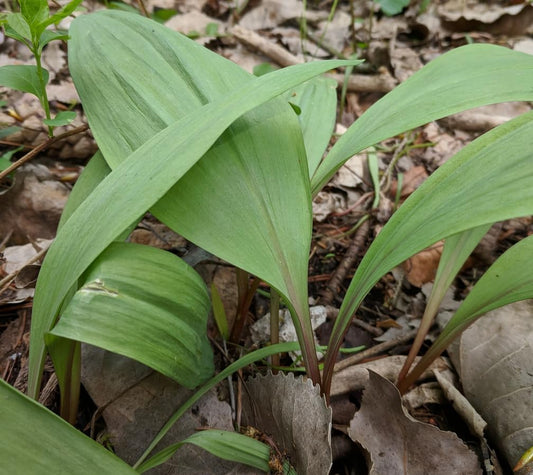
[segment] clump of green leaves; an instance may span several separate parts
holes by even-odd
[[[207,293],[193,269],[160,251],[145,251],[123,241],[147,209],[165,224],[199,246],[269,283],[290,309],[309,378],[328,394],[337,354],[352,317],[367,294],[384,274],[417,252],[442,239],[447,241],[434,302],[491,223],[533,213],[533,171],[530,154],[533,134],[533,113],[525,114],[476,139],[431,176],[394,214],[367,251],[353,278],[333,328],[322,377],[319,370],[308,308],[307,277],[312,225],[311,200],[350,156],[386,139],[433,120],[479,105],[506,101],[533,100],[533,57],[492,45],[468,45],[437,58],[367,110],[323,157],[335,123],[336,97],[331,81],[311,78],[331,68],[358,64],[358,60],[315,62],[279,70],[257,78],[188,39],[138,15],[109,11],[81,17],[72,22],[69,59],[72,75],[100,149],[82,175],[71,196],[56,239],[45,260],[36,289],[29,363],[29,394],[37,397],[45,355],[51,352],[64,397],[77,392],[80,342],[87,342],[134,357],[190,387],[204,385],[169,421],[137,463],[141,470],[165,461],[178,448],[174,446],[146,461],[149,452],[187,408],[211,386],[258,357],[279,352],[282,344],[244,357],[204,384],[212,368],[205,332]],[[526,272],[517,272],[518,259],[533,261],[532,237],[503,255],[445,331],[432,355],[439,354],[450,340],[487,309],[533,296],[533,282]],[[155,286],[158,269],[168,269],[168,277]],[[172,273],[179,279],[179,294],[172,282]],[[171,324],[181,331],[164,332]],[[0,385],[2,392],[23,404]]]
[[[49,127],[49,135],[52,136],[54,127],[67,124],[75,117],[75,113],[70,111],[59,112],[54,118],[51,117],[46,88],[49,78],[49,73],[42,65],[41,59],[44,47],[53,40],[68,40],[68,35],[66,31],[49,29],[50,26],[55,25],[72,13],[82,1],[80,0],[73,0],[53,14],[50,14],[47,0],[20,0],[20,12],[13,12],[5,13],[0,16],[0,24],[4,27],[6,35],[26,45],[35,57],[36,65],[7,65],[0,68],[0,84],[14,89],[33,94],[38,98],[46,114],[44,122]]]

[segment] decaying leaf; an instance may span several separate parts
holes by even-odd
[[[261,375],[247,381],[246,386],[248,396],[243,405],[243,424],[254,427],[273,439],[278,449],[286,454],[298,474],[317,475],[328,475],[331,465],[331,409],[326,406],[325,401],[320,395],[319,386],[313,386],[310,380],[296,377],[291,373],[287,375],[282,374],[261,376]]]
[[[512,304],[490,312],[476,322],[463,333],[459,345],[450,347],[449,351],[460,374],[465,395],[487,422],[489,433],[504,453],[510,466],[514,466],[524,452],[532,445],[533,437],[533,365],[533,301],[524,301]]]
[[[480,474],[481,470],[476,456],[454,433],[442,431],[433,426],[416,421],[402,407],[399,393],[393,384],[371,371],[368,384],[364,391],[361,408],[352,419],[348,432],[352,440],[362,445],[370,453],[371,467],[370,474],[389,475],[407,473],[411,475],[421,474]]]
[[[83,345],[82,382],[102,413],[107,427],[106,435],[109,439],[117,455],[129,463],[134,463],[143,452],[162,426],[181,404],[188,399],[192,393],[171,380],[132,360],[88,345]],[[228,404],[218,400],[216,393],[212,391],[205,396],[176,423],[157,447],[155,452],[171,444],[184,439],[200,428],[212,428],[232,430],[231,410]],[[168,461],[151,471],[155,475],[168,475],[179,474],[204,475],[255,474],[260,472],[245,466],[225,461],[214,456],[193,445],[188,444],[183,447]]]

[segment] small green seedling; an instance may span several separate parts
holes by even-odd
[[[53,14],[50,14],[47,0],[20,0],[20,12],[3,13],[0,17],[0,23],[4,28],[6,35],[19,41],[28,47],[34,56],[36,65],[8,65],[0,67],[0,85],[32,94],[38,98],[46,114],[44,122],[48,127],[49,135],[53,136],[53,128],[70,123],[75,117],[75,112],[69,111],[60,111],[52,120],[46,89],[49,78],[48,71],[42,67],[41,59],[44,47],[53,40],[68,40],[68,32],[61,30],[50,30],[49,27],[57,24],[72,13],[82,1],[80,0],[73,0]]]

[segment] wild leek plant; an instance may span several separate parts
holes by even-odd
[[[475,140],[433,174],[395,213],[366,253],[347,292],[332,332],[322,378],[319,372],[308,308],[307,275],[312,223],[311,199],[349,157],[383,140],[433,120],[476,106],[502,101],[533,100],[533,56],[490,45],[472,45],[454,50],[436,59],[374,105],[349,128],[322,160],[335,119],[334,91],[328,81],[318,80],[299,86],[319,97],[320,109],[303,99],[298,104],[301,114],[297,116],[283,93],[332,68],[354,64],[358,61],[325,61],[296,66],[255,78],[233,64],[184,37],[140,16],[110,10],[77,18],[71,25],[69,55],[71,72],[100,151],[91,161],[73,191],[56,239],[45,260],[36,289],[31,333],[28,392],[33,399],[38,396],[45,355],[51,353],[60,383],[64,416],[73,420],[79,377],[79,346],[82,341],[135,358],[188,387],[198,386],[212,374],[212,355],[204,333],[209,303],[206,290],[193,270],[171,254],[122,242],[148,209],[165,224],[199,246],[270,284],[281,296],[294,321],[308,376],[328,395],[336,356],[354,313],[375,283],[387,272],[417,252],[443,238],[447,241],[436,286],[433,309],[466,257],[492,222],[533,213],[533,113],[524,114]],[[533,295],[533,281],[522,263],[532,259],[531,237],[526,239],[501,257],[458,312],[430,354],[436,356],[454,336],[486,310]],[[19,413],[48,420],[52,416],[0,384],[15,411],[3,414],[14,428]],[[72,443],[88,457],[110,459],[108,473],[115,473],[109,453],[104,456],[92,444],[73,436]],[[142,471],[168,458],[177,446],[145,462],[157,438],[137,464]],[[204,385],[200,393],[258,355],[247,356]],[[281,346],[259,350],[262,356],[280,351]],[[327,127],[312,124],[317,115]]]

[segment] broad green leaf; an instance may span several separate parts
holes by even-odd
[[[136,474],[137,472],[113,454],[38,403],[27,397],[0,379],[0,421],[1,419],[0,431],[2,442],[0,448],[1,472],[11,475],[48,474],[66,475],[95,473],[106,475]]]
[[[354,154],[385,139],[445,116],[471,108],[493,103],[511,101],[533,101],[533,56],[497,46],[485,44],[474,44],[455,49],[432,61],[376,103],[361,116],[336,143],[319,167],[312,179],[312,193],[316,194],[343,163]]]
[[[253,363],[261,360],[278,353],[282,353],[301,350],[298,342],[288,342],[273,345],[256,350],[238,359],[208,381],[199,389],[172,415],[152,441],[149,446],[141,456],[134,466],[136,468],[143,464],[146,458],[157,445],[169,430],[185,413],[190,408],[205,394],[219,383],[237,371]],[[158,453],[149,459],[146,463],[155,466],[154,460],[158,464],[162,463]],[[165,450],[165,456],[169,455]]]
[[[23,42],[27,40],[31,41],[32,37],[30,27],[28,23],[21,13],[8,13],[6,18],[8,27],[6,29],[6,34],[11,37]]]
[[[435,342],[406,379],[407,384],[412,383],[435,358],[440,355],[451,342],[479,317],[492,310],[517,301],[533,298],[533,275],[531,271],[533,260],[533,235],[520,241],[509,249],[496,260],[475,285]]]
[[[21,91],[33,94],[40,99],[41,97],[41,88],[36,66],[28,65],[7,65],[0,67],[0,85]],[[45,82],[48,82],[48,71],[43,68],[43,78]]]
[[[220,458],[244,464],[264,471],[269,472],[270,447],[262,442],[239,433],[220,430],[203,430],[195,433],[186,439],[178,443],[173,444],[160,452],[146,463],[138,467],[138,471],[142,473],[167,461],[181,447],[185,444],[192,444],[202,448],[207,451]]]
[[[62,111],[58,113],[53,119],[43,119],[43,123],[49,126],[59,126],[68,125],[76,116],[76,111]]]
[[[58,227],[59,230],[78,207],[94,190],[97,186],[111,171],[104,159],[100,151],[97,151],[88,163],[76,182],[70,194],[62,214]]]
[[[336,90],[337,82],[328,78],[318,77],[299,86],[288,92],[284,96],[290,103],[298,106],[302,112],[297,116],[302,129],[310,177],[312,176],[317,168],[328,145],[336,123],[336,115],[337,97]]]
[[[29,395],[36,396],[44,358],[43,335],[51,329],[60,305],[69,289],[97,256],[123,231],[137,221],[142,214],[156,203],[207,151],[227,127],[240,116],[292,87],[332,68],[350,64],[344,61],[326,61],[295,66],[278,71],[266,77],[250,81],[215,101],[191,112],[185,117],[173,123],[146,142],[113,170],[97,187],[63,226],[48,253],[40,273],[35,294],[28,381]],[[125,16],[129,19],[137,17],[117,12],[107,12],[79,17],[70,25],[73,40],[79,22],[95,16],[99,19],[112,14]],[[171,97],[160,90],[161,105],[167,108]],[[117,133],[115,140],[123,144],[123,139],[118,135],[119,129],[114,129]],[[146,138],[145,125],[137,129]],[[114,122],[114,117],[108,117],[108,129]],[[99,34],[90,41],[98,44]],[[94,83],[103,88],[103,79]],[[172,54],[170,50],[163,50],[164,54]],[[101,101],[110,99],[103,94]],[[151,160],[148,167],[146,160],[148,156]],[[112,77],[106,74],[105,81]],[[71,40],[71,46],[77,42]],[[109,146],[109,141],[102,140]]]
[[[305,152],[297,119],[286,102],[280,99],[264,105],[235,123],[196,166],[158,203],[151,208],[152,213],[167,225],[203,248],[262,278],[278,288],[296,310],[300,320],[296,322],[297,332],[308,341],[312,341],[308,313],[306,278],[312,216]],[[108,163],[113,168],[158,131],[204,104],[226,96],[231,91],[259,81],[234,64],[212,53],[186,38],[140,16],[108,11],[79,18],[71,27],[70,61],[71,71],[95,137]]]
[[[444,238],[472,228],[518,216],[533,214],[533,111],[508,122],[487,133],[471,143],[449,160],[424,182],[406,201],[383,228],[365,255],[349,287],[333,328],[324,374],[334,365],[335,357],[351,317],[373,285],[388,271],[415,253]],[[324,386],[329,387],[329,380]]]
[[[212,351],[207,335],[207,320],[210,304],[206,287],[199,275],[183,261],[171,253],[151,247],[128,243],[114,243],[106,249],[84,274],[84,282],[64,310],[60,319],[50,334],[91,344],[139,361],[169,377],[188,388],[194,388],[214,372]]]

